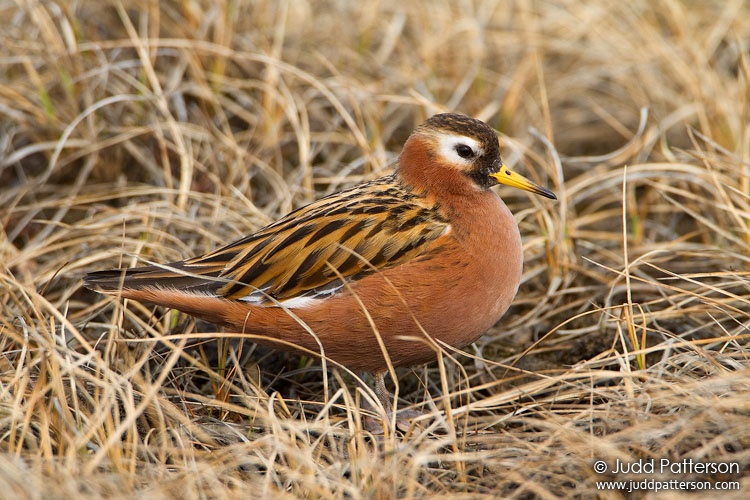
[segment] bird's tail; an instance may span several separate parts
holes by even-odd
[[[177,262],[172,264],[147,266],[134,268],[92,272],[84,276],[84,286],[95,291],[179,310],[216,324],[232,324],[231,318],[247,316],[247,311],[241,308],[246,304],[227,300],[218,295],[216,291],[228,281],[219,277],[220,270],[203,268],[198,275],[195,268],[184,262]]]
[[[101,293],[114,294],[126,290],[141,290],[149,288],[173,289],[188,292],[213,294],[217,289],[226,284],[226,280],[219,278],[220,269],[203,269],[197,270],[183,261],[162,265],[156,265],[124,269],[120,269],[91,272],[84,277],[84,287]]]

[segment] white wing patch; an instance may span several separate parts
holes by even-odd
[[[279,301],[273,299],[264,291],[268,289],[260,290],[248,295],[237,299],[238,300],[262,307],[281,307],[289,309],[297,309],[310,307],[330,297],[343,288],[343,285],[339,283],[334,286],[326,287],[313,292],[309,292],[304,295],[293,297]]]
[[[313,296],[303,296],[301,297],[295,297],[281,301],[279,304],[282,307],[289,309],[299,309],[309,307],[314,305],[325,299],[317,298]]]

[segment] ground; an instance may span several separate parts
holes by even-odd
[[[750,490],[750,4],[746,1],[585,2],[395,1],[364,3],[285,1],[206,2],[52,1],[0,3],[0,341],[0,490],[6,498],[180,497],[185,498],[404,498],[669,497],[692,487],[694,497],[742,497]],[[327,193],[390,171],[406,137],[426,116],[452,110],[482,118],[499,131],[504,160],[511,168],[557,192],[556,204],[511,188],[498,190],[519,221],[527,260],[519,293],[509,313],[476,343],[429,365],[395,371],[400,405],[424,412],[416,427],[376,436],[365,430],[352,374],[322,369],[320,360],[272,351],[175,312],[100,296],[81,287],[87,271],[186,258],[234,240]],[[641,465],[642,471],[616,472],[617,464]],[[689,467],[691,462],[716,465],[709,471]],[[608,490],[597,481],[626,481]]]

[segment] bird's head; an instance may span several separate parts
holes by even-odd
[[[453,190],[486,190],[497,184],[503,184],[529,191],[556,200],[555,195],[547,189],[512,171],[503,164],[500,154],[497,135],[491,127],[482,121],[461,114],[445,113],[432,116],[415,130],[406,143],[400,158],[399,171],[406,181],[417,187],[429,188],[439,183]]]

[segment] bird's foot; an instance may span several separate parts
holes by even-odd
[[[366,415],[363,419],[364,428],[373,434],[380,435],[385,433],[384,429],[390,426],[394,416],[392,411],[388,410],[386,415],[386,419]],[[395,416],[395,429],[404,432],[408,432],[415,424],[413,420],[424,415],[421,412],[411,409],[398,410]]]

